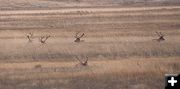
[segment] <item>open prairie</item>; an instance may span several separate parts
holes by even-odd
[[[164,74],[169,73],[180,73],[180,6],[157,6],[155,7],[107,7],[99,8],[101,7],[92,8],[94,7],[82,8],[65,8],[49,10],[19,10],[1,11],[0,14],[0,83],[0,89],[164,89],[165,84],[164,78]],[[79,61],[75,58],[78,56],[83,61],[87,55],[89,57],[88,66],[82,66],[78,65]],[[80,32],[86,34],[82,38],[83,42],[76,43],[74,37],[77,32]],[[51,37],[47,40],[45,44],[40,43],[39,38],[43,35],[50,35]],[[158,37],[156,32],[161,32],[164,36],[165,40],[160,42],[157,41]],[[30,32],[34,34],[33,37],[32,42],[28,42],[26,34]]]

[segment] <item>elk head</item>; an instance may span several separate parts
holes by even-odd
[[[80,34],[80,32],[77,32],[74,37],[77,38],[73,41],[76,42],[78,42],[76,43],[83,41],[81,39],[85,34],[84,33]]]
[[[85,60],[80,60],[79,57],[76,56],[76,59],[79,61],[80,65],[85,66],[89,65],[88,64],[88,59],[87,55]]]
[[[28,42],[32,42],[33,37],[32,39],[33,35],[33,33],[29,32],[31,33],[26,34],[27,39],[28,37]]]
[[[45,44],[48,38],[52,36],[48,35],[45,35],[47,36],[41,36],[39,39],[39,41],[43,44]]]

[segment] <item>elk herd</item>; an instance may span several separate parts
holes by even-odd
[[[75,38],[74,42],[78,43],[83,42],[85,41],[80,39],[83,37],[84,37],[85,34],[80,32],[77,32],[74,37]],[[88,64],[88,59],[87,55],[85,59],[80,59],[77,55],[76,57],[77,61],[79,61],[79,64],[82,66],[87,66]],[[52,36],[48,35],[45,35],[37,37],[39,38],[39,42],[43,44],[46,44],[46,41]],[[158,38],[152,40],[158,41],[156,42],[160,42],[165,41],[164,34],[161,33],[163,32],[156,32],[156,33],[158,37]],[[31,33],[26,34],[26,36],[28,40],[28,42],[33,42],[34,37],[35,38],[33,33],[29,32]],[[41,65],[36,65],[35,68],[41,68]]]
[[[86,34],[78,32],[77,32],[74,37],[75,38],[74,42],[79,43],[79,42],[83,42],[85,41],[80,39]],[[152,40],[154,40],[158,42],[165,41],[164,34],[161,33],[163,32],[156,32],[156,33],[158,37],[158,38]],[[44,35],[39,37],[39,41],[40,43],[45,44],[48,39],[48,38],[52,37],[49,35]],[[26,34],[26,36],[28,40],[28,42],[32,42],[34,37],[34,34],[30,32],[31,33]]]
[[[79,43],[79,42],[83,42],[85,41],[80,39],[86,34],[82,33],[82,34],[79,32],[77,32],[74,37],[75,37],[75,38],[74,42]],[[44,35],[39,37],[39,42],[43,44],[45,44],[48,39],[48,38],[52,37],[49,35]],[[30,32],[31,33],[26,34],[26,36],[28,40],[28,42],[32,42],[34,37],[34,34]]]
[[[74,42],[79,43],[79,42],[83,42],[85,41],[80,39],[86,34],[78,32],[77,32],[74,37],[75,37],[75,38]],[[46,44],[46,42],[48,39],[48,38],[52,37],[49,35],[45,35],[37,37],[39,38],[39,42],[43,44]],[[80,66],[87,66],[88,64],[88,58],[86,55],[86,60],[83,61],[83,59],[80,59],[80,58],[76,56],[76,58],[79,62]],[[28,42],[32,43],[34,38],[35,38],[33,33],[31,32],[27,34],[26,35],[26,36],[28,40]],[[36,69],[38,69],[42,67],[42,65],[38,64],[33,67]]]

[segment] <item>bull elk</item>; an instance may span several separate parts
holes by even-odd
[[[88,64],[88,59],[87,55],[85,60],[80,60],[79,57],[76,56],[76,59],[79,61],[80,65],[85,66],[89,65]]]
[[[160,32],[156,32],[156,34],[160,37],[157,39],[153,39],[159,42],[164,41],[165,41],[164,35]]]
[[[73,41],[78,43],[84,41],[80,39],[85,35],[84,33],[80,34],[80,32],[77,32],[74,37],[77,38]]]
[[[28,42],[32,42],[33,37],[33,33],[29,32],[31,33],[26,34],[27,39],[28,37]]]
[[[43,44],[45,44],[48,38],[52,36],[48,35],[45,35],[47,36],[41,36],[39,39],[39,41]]]

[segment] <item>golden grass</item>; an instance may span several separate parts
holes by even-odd
[[[174,67],[180,68],[179,67],[179,57],[175,57],[173,58],[134,58],[119,60],[94,61],[90,61],[89,65],[87,67],[79,66],[75,66],[79,63],[73,62],[37,62],[19,63],[1,63],[0,68],[2,71],[2,73],[4,69],[6,71],[4,72],[11,71],[10,73],[17,70],[20,72],[27,71],[27,70],[33,72],[33,70],[37,70],[33,73],[36,74],[36,72],[40,75],[43,74],[47,75],[52,74],[52,75],[54,74],[52,73],[57,74],[62,76],[57,76],[58,77],[65,77],[65,76],[69,77],[68,73],[77,75],[82,76],[88,74],[86,73],[92,74],[90,73],[95,73],[95,75],[107,74],[116,73],[121,73],[119,72],[126,73],[140,73],[153,72],[158,74],[159,73],[163,75],[163,72],[176,72],[176,70]],[[36,69],[35,66],[36,64],[42,65],[42,68],[40,69]],[[53,72],[51,73],[48,74],[49,70]],[[61,72],[57,71],[59,70],[63,72]],[[61,75],[64,74],[66,74],[63,76]],[[52,77],[56,77],[55,76],[52,76]],[[49,77],[51,77],[50,76],[46,76]],[[77,71],[75,70],[78,69]],[[42,72],[44,71],[45,73]],[[36,77],[38,76],[33,76]],[[20,71],[21,70],[23,71]],[[40,73],[41,72],[43,73]],[[31,77],[31,74],[30,75]]]
[[[31,86],[34,89],[33,86],[34,84],[39,87],[43,87],[47,85],[52,87],[58,87],[53,85],[56,84],[66,84],[74,86],[77,86],[73,84],[77,84],[83,88],[90,87],[92,88],[91,84],[93,84],[93,82],[97,82],[97,84],[104,84],[104,81],[106,81],[106,84],[110,84],[115,81],[117,82],[124,81],[128,82],[133,81],[133,82],[137,81],[134,86],[143,85],[139,87],[143,89],[145,88],[142,86],[146,86],[148,85],[149,88],[157,87],[156,85],[150,86],[147,84],[149,84],[149,80],[150,78],[152,83],[156,80],[161,80],[164,78],[164,74],[167,73],[180,73],[179,71],[178,71],[180,67],[179,65],[180,63],[179,58],[139,58],[134,58],[130,59],[117,60],[101,61],[91,61],[87,67],[79,66],[80,67],[74,66],[77,64],[73,62],[43,62],[21,63],[1,63],[0,69],[1,71],[1,75],[0,80],[6,82],[11,81],[15,83],[16,80],[17,86],[15,87],[22,87],[21,84],[24,84],[25,87]],[[34,69],[35,64],[39,64],[43,65],[41,69]],[[113,84],[108,86],[112,87],[116,86],[117,87],[123,86],[128,84],[124,84],[119,86],[119,84]],[[87,86],[83,86],[83,84],[82,80],[88,82],[86,82]],[[143,80],[138,80],[142,78],[147,78],[145,79],[144,79],[144,83],[139,83]],[[104,87],[101,85],[96,85],[95,88],[100,87]],[[66,87],[67,89],[67,86],[63,86],[61,87]],[[12,85],[9,83],[10,86],[14,86]],[[159,86],[164,87],[161,85],[157,85]],[[77,82],[73,82],[71,81],[76,81]],[[160,82],[160,84],[164,83]],[[128,80],[126,79],[129,78]]]

